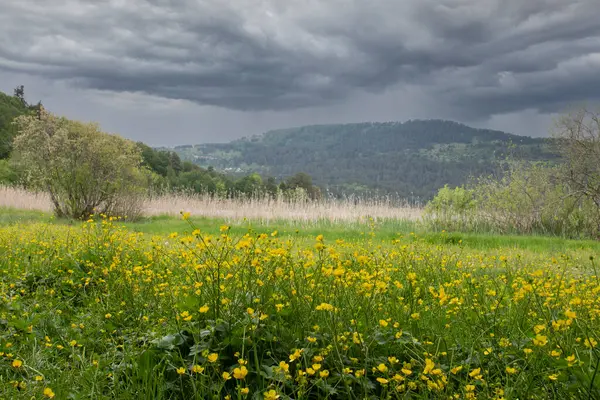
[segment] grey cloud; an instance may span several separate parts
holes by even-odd
[[[4,0],[0,20],[0,70],[27,73],[50,79],[67,81],[83,88],[115,92],[139,92],[164,98],[189,100],[198,104],[234,110],[282,111],[300,108],[329,107],[365,93],[385,95],[390,89],[412,85],[430,99],[426,105],[464,119],[472,120],[529,109],[553,113],[572,101],[600,99],[600,80],[593,78],[600,65],[600,25],[597,21],[598,0],[378,0],[259,0],[184,0],[176,2],[164,0],[49,0],[41,4],[36,0]]]
[[[439,106],[417,85],[401,85],[386,90],[382,93],[361,93],[343,102],[338,102],[328,106],[310,107],[293,110],[246,112],[208,106],[200,106],[186,100],[172,100],[138,93],[112,92],[75,88],[66,81],[53,81],[27,74],[6,73],[0,70],[0,91],[10,93],[17,83],[25,85],[27,99],[32,102],[40,100],[55,113],[79,120],[100,122],[104,131],[117,133],[134,140],[140,140],[154,146],[173,146],[179,144],[188,144],[212,142],[222,142],[275,129],[310,124],[321,124],[345,122],[392,121],[420,118],[444,118],[455,119],[475,126],[503,130],[519,134],[538,136],[545,135],[553,117],[530,110],[494,116],[490,119],[476,121],[457,118],[449,108]]]

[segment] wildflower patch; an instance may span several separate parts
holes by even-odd
[[[252,232],[236,237],[226,226],[209,235],[190,226],[189,233],[152,237],[130,231],[107,220],[89,221],[77,227],[35,224],[0,228],[0,398],[132,398],[196,399],[213,398],[259,399],[358,398],[599,398],[600,283],[594,271],[594,261],[583,257],[491,251],[487,253],[453,245],[442,246],[420,241],[377,241],[372,235],[359,242],[329,241],[326,236],[290,238]]]

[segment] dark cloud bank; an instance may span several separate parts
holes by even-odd
[[[152,107],[159,107],[162,118],[180,121],[188,142],[198,141],[192,130],[204,131],[207,139],[219,140],[219,126],[226,137],[247,134],[241,130],[323,122],[431,117],[443,117],[497,127],[533,123],[580,101],[600,101],[600,25],[598,15],[600,0],[377,0],[177,0],[91,0],[2,0],[0,8],[0,89],[15,85],[7,79],[19,76],[49,85],[52,99],[59,105],[77,107],[77,102],[64,100],[75,88],[97,106],[97,113],[75,111],[93,119],[110,119],[110,108],[117,108],[113,121],[123,134],[145,138],[124,113],[130,106],[131,116],[152,118]],[[153,103],[145,115],[136,101]],[[158,142],[158,132],[145,130],[151,141]],[[115,102],[105,102],[108,92]],[[175,103],[159,99],[186,100]],[[239,118],[239,125],[227,120]]]

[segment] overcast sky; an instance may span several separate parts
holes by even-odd
[[[154,145],[177,145],[230,140],[272,129],[318,123],[402,120],[420,118],[441,118],[533,136],[544,135],[557,113],[582,102],[591,103],[600,100],[600,0],[155,0],[0,0],[0,90],[8,92],[23,83],[29,102],[41,100],[51,111],[74,118],[99,122],[105,130]]]

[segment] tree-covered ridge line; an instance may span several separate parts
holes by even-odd
[[[494,130],[473,128],[456,122],[440,120],[411,120],[406,122],[366,123],[328,125],[316,125],[276,130],[226,143],[177,146],[173,148],[182,158],[203,166],[211,165],[219,169],[240,173],[256,172],[280,177],[288,175],[294,171],[303,171],[312,176],[316,184],[334,192],[369,192],[398,193],[406,197],[413,196],[428,198],[446,184],[453,186],[465,183],[469,177],[489,174],[494,171],[496,161],[516,153],[522,159],[534,161],[554,161],[558,156],[547,146],[546,139],[516,135]]]

